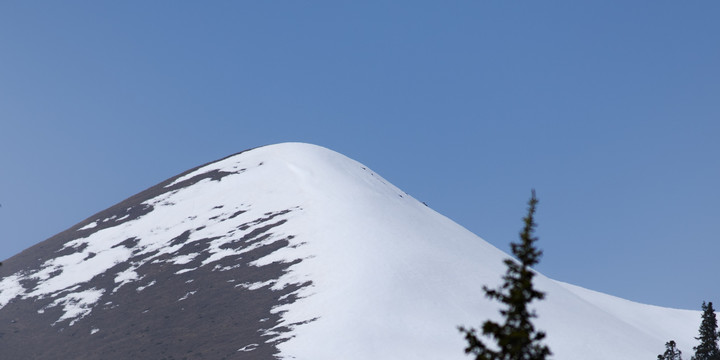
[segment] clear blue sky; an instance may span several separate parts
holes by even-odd
[[[638,301],[666,306],[697,309],[703,300],[720,301],[718,256],[720,247],[720,1],[478,1],[2,1],[0,11],[0,259],[8,257],[152,185],[189,168],[254,146],[296,140],[323,145],[364,163],[402,189],[504,250],[516,239],[531,188],[538,189],[540,246],[546,251],[538,270],[557,279]]]

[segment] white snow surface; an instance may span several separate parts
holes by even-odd
[[[291,332],[269,332],[285,342],[278,344],[282,359],[318,360],[417,359],[469,359],[464,353],[465,341],[457,326],[479,327],[486,318],[499,319],[498,305],[485,298],[481,285],[496,286],[506,269],[502,261],[510,256],[400,190],[363,165],[324,147],[299,143],[286,143],[258,148],[202,167],[173,182],[177,183],[214,170],[232,173],[215,182],[207,179],[148,201],[155,209],[140,218],[96,232],[66,244],[81,251],[48,260],[38,272],[13,274],[0,280],[0,308],[16,297],[56,298],[50,306],[62,307],[63,315],[56,322],[69,321],[69,327],[89,314],[113,289],[88,289],[85,283],[131,257],[131,250],[118,244],[134,236],[142,253],[151,254],[145,261],[156,261],[162,255],[171,255],[169,263],[186,264],[193,260],[193,254],[175,254],[182,245],[170,245],[170,241],[191,228],[188,242],[213,237],[210,257],[201,263],[218,271],[229,270],[214,263],[227,256],[242,254],[252,249],[222,249],[221,244],[240,235],[236,225],[260,218],[263,214],[293,209],[277,218],[285,220],[263,244],[292,236],[290,245],[255,261],[256,266],[299,259],[284,276],[270,283],[238,284],[251,290],[267,286],[278,290],[289,284],[313,282],[299,291],[300,300],[274,309]],[[547,278],[539,273],[534,285],[547,293],[546,300],[534,304],[538,314],[537,328],[546,331],[554,359],[652,359],[664,350],[665,341],[674,339],[687,358],[691,355],[700,321],[700,311],[670,309],[636,303]],[[133,263],[130,268],[112,274],[117,286],[134,286],[138,292],[154,283],[153,279],[142,279],[134,270],[143,264]],[[40,280],[34,288],[24,289],[20,281],[27,278]],[[253,345],[238,343],[238,351],[253,351]]]

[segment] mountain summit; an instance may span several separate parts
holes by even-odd
[[[0,270],[0,347],[3,359],[295,359],[305,360],[467,359],[458,325],[477,326],[487,318],[498,318],[498,307],[484,298],[482,285],[496,286],[505,270],[503,260],[509,256],[397,188],[360,163],[322,147],[298,143],[286,143],[253,149],[195,168],[144,191],[5,261]],[[661,353],[665,342],[672,339],[689,355],[700,320],[699,312],[643,305],[537,276],[537,288],[547,293],[547,299],[537,304],[537,327],[545,331],[555,359],[650,359]]]

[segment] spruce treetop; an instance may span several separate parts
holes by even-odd
[[[505,320],[502,324],[488,320],[482,325],[482,334],[493,339],[498,346],[492,348],[486,345],[477,335],[477,329],[460,328],[469,344],[464,352],[475,355],[475,360],[543,360],[551,354],[550,349],[541,342],[546,336],[544,332],[536,330],[531,320],[538,315],[527,307],[533,300],[542,300],[546,294],[535,289],[532,282],[535,274],[531,267],[539,262],[542,252],[534,246],[538,238],[533,236],[535,227],[534,216],[538,201],[533,190],[531,198],[528,203],[528,215],[523,219],[524,227],[520,234],[520,243],[511,243],[511,249],[517,260],[507,258],[504,262],[507,267],[506,273],[503,277],[503,283],[498,289],[493,289],[483,286],[486,296],[503,304],[504,308],[500,312]]]
[[[682,352],[678,349],[674,340],[671,340],[665,344],[666,348],[665,352],[657,357],[658,360],[682,360],[682,355],[681,357]]]
[[[719,335],[717,329],[718,326],[715,311],[712,302],[707,303],[703,301],[702,308],[703,312],[702,317],[702,321],[699,330],[699,336],[695,339],[700,341],[700,344],[694,347],[695,354],[690,360],[720,360],[720,348],[718,348],[718,341]]]

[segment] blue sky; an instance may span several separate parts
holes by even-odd
[[[703,300],[720,301],[718,274],[720,197],[720,3],[714,1],[570,1],[538,2],[468,1],[276,1],[150,1],[1,2],[0,8],[0,258],[7,258],[144,189],[189,168],[255,146],[288,141],[308,142],[325,146],[364,163],[413,196],[506,251],[517,237],[531,187],[539,193],[539,246],[546,252],[538,269],[553,278],[641,302],[697,310]]]

